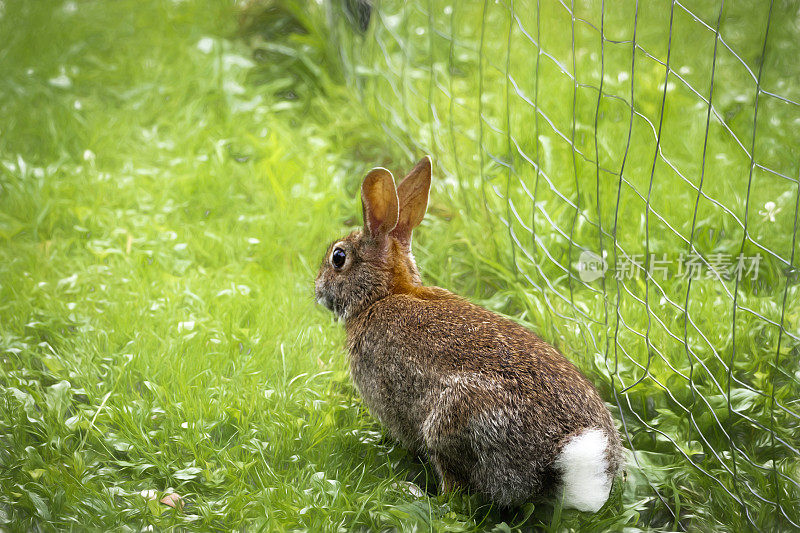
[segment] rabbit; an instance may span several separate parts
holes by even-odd
[[[329,245],[315,282],[315,298],[345,323],[351,377],[367,407],[396,441],[433,463],[443,493],[460,489],[481,494],[505,508],[535,499],[560,497],[563,506],[596,513],[608,499],[613,479],[621,464],[622,448],[612,417],[593,384],[555,348],[524,327],[441,288],[423,285],[411,250],[412,232],[425,216],[431,182],[431,158],[425,156],[396,187],[390,171],[376,167],[365,176],[361,191],[364,226]]]

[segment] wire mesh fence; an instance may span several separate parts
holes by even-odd
[[[543,331],[604,385],[605,396],[616,404],[638,494],[649,502],[640,523],[688,528],[723,519],[730,525],[759,529],[800,529],[800,274],[797,263],[800,188],[800,86],[798,6],[791,3],[660,2],[486,1],[480,3],[425,0],[418,2],[344,2],[329,5],[329,23],[349,87],[384,130],[387,140],[411,160],[431,152],[446,188],[462,211],[470,240],[482,239],[500,265],[511,265],[522,307],[543,313]]]

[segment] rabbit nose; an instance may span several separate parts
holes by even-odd
[[[321,284],[319,279],[315,279],[315,298],[319,303],[322,297],[322,289]]]
[[[333,309],[333,304],[332,299],[330,295],[324,293],[320,282],[317,279],[315,282],[315,298],[317,303],[324,306],[328,309],[332,311]]]

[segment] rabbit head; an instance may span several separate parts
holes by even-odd
[[[420,223],[426,211],[431,180],[431,160],[426,155],[396,188],[392,174],[384,168],[376,168],[369,172],[362,183],[361,194],[364,225],[359,229],[332,243],[328,248],[315,281],[315,298],[338,317],[346,320],[358,314],[376,301],[393,293],[413,292],[415,288],[421,286],[420,276],[411,250],[412,231]]]

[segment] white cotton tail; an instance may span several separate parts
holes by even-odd
[[[562,473],[562,484],[561,491],[563,495],[562,505],[566,508],[573,508],[586,512],[597,512],[607,500],[611,489],[612,477],[608,472],[607,452],[608,440],[604,432],[598,428],[589,428],[569,440],[558,456],[555,465]]]

